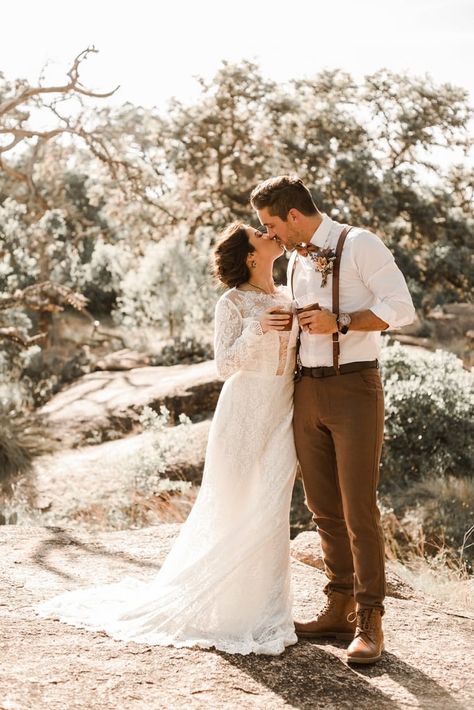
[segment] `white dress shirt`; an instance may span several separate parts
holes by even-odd
[[[339,309],[341,313],[351,313],[369,309],[393,329],[412,323],[415,317],[415,310],[403,275],[395,263],[392,253],[376,235],[362,228],[353,227],[345,240],[340,266],[340,297]],[[297,255],[293,280],[293,293],[298,306],[316,302],[323,308],[332,309],[332,273],[328,278],[325,286],[321,287],[321,273],[317,272],[310,257]],[[363,332],[350,329],[345,335],[339,333],[340,351],[340,364],[352,362],[372,360],[380,356],[380,331]],[[333,364],[332,334],[310,334],[301,331],[300,359],[305,367],[329,366]],[[340,233],[345,225],[336,222],[324,213],[322,221],[311,239],[311,243],[319,247],[327,247],[335,250]],[[291,283],[291,261],[288,272],[288,284]]]

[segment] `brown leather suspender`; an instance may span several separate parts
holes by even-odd
[[[338,239],[335,254],[336,258],[333,264],[332,283],[332,310],[338,317],[339,313],[339,288],[340,266],[341,256],[345,240],[352,227],[344,227]],[[339,339],[339,332],[332,333],[333,349],[333,365],[337,374],[340,374],[339,363],[340,348]],[[297,260],[297,254],[292,255],[293,260],[290,279],[290,286],[292,298],[294,299],[294,290],[293,283]],[[299,361],[300,335],[298,331],[296,359],[297,359],[297,368],[296,373],[298,373],[301,365]]]
[[[352,227],[344,227],[338,239],[336,250],[336,258],[333,264],[332,283],[332,312],[339,316],[339,296],[340,266],[341,256],[345,240],[349,232]],[[332,334],[333,349],[333,365],[337,374],[340,374],[339,363],[340,349],[339,336],[339,332],[337,331]]]

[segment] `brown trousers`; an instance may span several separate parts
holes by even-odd
[[[306,501],[320,534],[328,583],[326,588],[353,595],[360,608],[382,608],[385,594],[384,544],[376,493],[379,477],[379,466],[383,439],[384,409],[383,391],[379,371],[375,369],[365,369],[358,372],[322,378],[303,377],[295,386],[294,430],[297,453],[302,472]]]

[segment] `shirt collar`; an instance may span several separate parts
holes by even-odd
[[[316,230],[311,238],[310,242],[316,246],[321,248],[325,243],[329,235],[330,230],[332,225],[332,219],[326,214],[322,214],[322,221]]]

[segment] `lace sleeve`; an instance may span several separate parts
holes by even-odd
[[[259,320],[254,320],[244,328],[242,317],[236,305],[228,298],[224,296],[217,302],[215,313],[215,325],[214,348],[216,367],[220,377],[227,378],[239,370],[249,361],[254,359],[258,343],[263,334]]]

